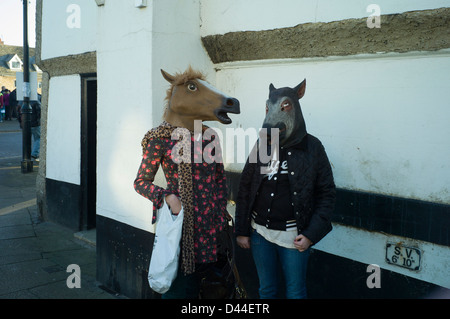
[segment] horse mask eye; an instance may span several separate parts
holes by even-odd
[[[291,109],[292,104],[291,104],[289,100],[286,100],[282,102],[281,105],[281,111],[290,111]]]
[[[198,90],[196,89],[198,89],[196,84],[191,82],[187,84],[187,86],[189,90],[193,92],[196,91]]]

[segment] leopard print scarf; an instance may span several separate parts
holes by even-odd
[[[178,166],[178,181],[181,200],[184,212],[184,215],[181,244],[181,266],[184,274],[192,274],[195,270],[194,241],[194,219],[193,196],[192,173],[192,167],[190,163],[181,162]],[[150,139],[157,138],[171,138],[172,134],[176,127],[165,121],[161,125],[148,131],[141,142],[143,151],[144,153]],[[182,134],[179,141],[182,150],[185,146],[191,149],[190,145],[191,141],[183,138]]]

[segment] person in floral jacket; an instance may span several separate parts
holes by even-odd
[[[227,223],[227,187],[223,164],[221,160],[220,147],[218,139],[211,152],[203,152],[205,146],[216,141],[205,140],[202,134],[201,141],[195,142],[191,131],[191,158],[194,223],[194,241],[195,271],[187,275],[180,272],[168,292],[164,294],[162,298],[197,298],[199,289],[199,273],[209,265],[217,260],[217,235]],[[168,134],[150,134],[143,141],[143,157],[134,184],[135,191],[153,202],[153,223],[156,222],[157,210],[162,207],[164,200],[168,202],[175,197],[180,197],[178,164],[174,162],[171,155],[177,140],[172,140]],[[154,178],[160,166],[162,167],[167,184],[166,188],[161,187],[154,184]],[[164,121],[157,129],[171,133],[176,127]],[[169,205],[176,214],[181,208],[173,210],[173,205]]]

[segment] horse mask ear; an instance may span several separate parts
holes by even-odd
[[[299,85],[294,88],[294,90],[297,94],[299,100],[300,99],[304,96],[306,88],[306,79],[304,79]]]
[[[273,90],[277,90],[276,89],[272,83],[269,85],[269,92],[272,92]]]
[[[161,72],[165,80],[166,79],[169,83],[173,83],[173,82],[175,79],[176,78],[165,71],[161,69]]]

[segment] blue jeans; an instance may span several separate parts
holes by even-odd
[[[259,279],[259,294],[261,299],[276,299],[278,296],[278,262],[280,262],[284,276],[286,287],[286,299],[303,299],[307,297],[306,280],[306,273],[308,260],[310,249],[303,252],[293,249],[286,248],[270,242],[253,230],[251,237],[251,248]]]
[[[31,155],[33,157],[38,158],[40,153],[40,126],[35,126],[37,127],[31,127],[31,131],[33,139],[33,143]]]

